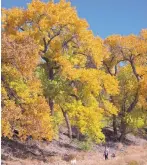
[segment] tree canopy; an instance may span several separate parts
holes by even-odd
[[[28,5],[26,9],[17,8],[7,9],[3,9],[2,24],[3,27],[2,44],[2,132],[4,136],[12,137],[14,130],[19,130],[19,136],[23,139],[30,135],[37,139],[45,138],[51,141],[55,136],[55,125],[60,125],[64,118],[68,128],[70,138],[72,138],[72,132],[71,127],[75,126],[81,133],[97,142],[104,140],[104,136],[102,130],[106,123],[104,121],[106,117],[119,114],[123,105],[125,106],[127,114],[125,117],[132,117],[136,119],[131,113],[134,109],[134,114],[142,109],[142,111],[146,111],[146,95],[143,91],[147,88],[146,82],[147,74],[146,62],[147,52],[147,41],[146,30],[142,30],[140,36],[130,35],[125,37],[117,35],[111,36],[103,41],[100,37],[96,36],[92,33],[86,20],[79,18],[76,11],[69,2],[61,0],[57,3],[50,1],[46,3],[39,0],[33,0]],[[124,96],[126,104],[124,105]]]

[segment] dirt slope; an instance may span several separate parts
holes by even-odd
[[[64,135],[63,134],[59,141],[53,141],[52,143],[46,142],[41,142],[33,141],[31,140],[26,143],[22,143],[17,141],[11,140],[5,139],[7,138],[2,138],[2,165],[70,165],[70,164],[65,157],[69,157],[71,156],[76,157],[77,161],[77,165],[147,165],[147,141],[143,139],[137,138],[133,136],[130,136],[129,139],[131,142],[126,145],[127,144],[123,144],[116,142],[108,142],[107,144],[109,147],[110,152],[109,155],[109,160],[105,161],[103,156],[104,146],[102,145],[94,145],[92,150],[88,152],[83,152],[85,151],[80,150],[76,143],[70,143],[69,139]],[[116,157],[112,158],[110,154],[115,153]]]

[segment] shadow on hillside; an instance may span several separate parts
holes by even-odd
[[[145,136],[143,136],[139,135],[141,136],[136,136],[132,134],[128,134],[125,139],[124,138],[123,144],[128,146],[131,145],[137,145],[135,144],[139,143],[140,140],[147,140],[147,137]],[[106,138],[106,143],[113,142],[111,143],[115,143],[120,142],[118,137],[119,137],[120,135],[120,133],[118,133],[118,136],[117,138],[115,135],[114,137],[113,129],[108,127],[107,127],[103,129],[103,132]]]
[[[55,140],[51,142],[36,142],[32,140],[32,143],[25,142],[23,143],[18,140],[11,140],[7,138],[2,137],[1,141],[2,151],[2,160],[11,160],[16,158],[21,159],[31,159],[47,162],[51,157],[56,156],[62,156],[69,153],[79,151],[81,150],[77,144],[73,142],[74,143],[70,142],[68,136],[61,134],[60,136],[60,140],[58,141]],[[117,149],[117,143],[119,143],[119,142],[118,138],[114,136],[113,131],[111,128],[104,128],[103,131],[106,137],[106,143],[101,145],[103,146],[102,147],[95,145],[99,148],[96,149],[103,151],[105,145],[107,144],[108,146],[109,147],[113,149]],[[138,143],[139,144],[144,142],[144,139],[138,138],[132,135],[130,135],[125,139],[124,143],[124,147],[125,146],[133,145]]]
[[[49,156],[54,156],[58,154],[54,152],[52,152],[44,151],[44,150],[40,148],[36,145],[29,145],[22,143],[18,141],[11,140],[7,138],[2,137],[1,143],[2,149],[2,160],[9,160],[13,157],[23,159],[32,158],[30,159],[35,159],[46,162],[46,157]]]

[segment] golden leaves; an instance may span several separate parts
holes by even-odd
[[[53,72],[53,80],[49,80],[48,75],[45,85],[44,90],[48,90],[46,96],[55,98],[56,103],[58,106],[62,105],[69,114],[72,122],[78,126],[82,132],[90,136],[97,141],[100,139],[104,139],[101,129],[103,125],[101,121],[103,117],[103,109],[99,107],[99,102],[98,97],[104,93],[107,95],[113,95],[118,94],[118,83],[113,76],[108,75],[103,71],[101,71],[103,59],[108,57],[110,55],[103,42],[99,37],[95,37],[89,27],[88,23],[84,20],[79,18],[75,9],[71,7],[71,3],[62,0],[58,3],[51,2],[45,3],[38,0],[33,0],[28,6],[27,10],[16,9],[5,10],[3,18],[4,26],[4,33],[8,34],[3,36],[2,54],[3,74],[6,78],[9,86],[17,97],[12,96],[9,98],[5,97],[11,92],[7,90],[3,90],[4,98],[13,99],[15,103],[17,102],[18,106],[22,111],[21,124],[16,122],[17,128],[19,128],[20,135],[22,139],[25,139],[27,135],[31,134],[35,138],[40,139],[44,137],[51,140],[53,136],[52,123],[52,119],[48,105],[44,98],[40,82],[34,75],[34,71],[36,68],[39,61],[39,56],[46,58],[44,65],[46,65],[46,73],[49,73],[51,68]],[[108,105],[112,114],[116,113],[114,107]],[[78,100],[70,95],[75,94]],[[56,86],[61,89],[52,90]],[[72,81],[74,85],[70,85]],[[14,109],[14,116],[15,114],[15,107]],[[74,123],[75,120],[78,123]]]
[[[24,114],[23,112],[22,123],[22,129],[25,130],[26,133],[21,136],[23,136],[32,135],[34,139],[38,139],[41,140],[42,138],[46,138],[47,140],[51,140],[53,138],[53,134],[52,123],[51,124],[52,120],[50,115],[50,111],[47,103],[44,97],[37,97],[37,98],[34,102],[24,106],[25,110]]]
[[[142,29],[140,33],[141,37],[143,37],[144,40],[147,40],[147,29]]]
[[[18,27],[20,27],[23,23],[25,20],[24,13],[23,15],[24,11],[25,10],[18,8],[13,8],[11,9],[7,9],[9,10],[3,9],[2,12],[3,12],[2,19],[3,23],[3,27],[7,33],[15,34],[18,29]]]
[[[146,92],[147,86],[146,84],[147,80],[147,71],[146,67],[147,61],[147,50],[146,29],[143,29],[140,34],[139,36],[133,35],[124,36],[116,35],[111,36],[106,39],[104,43],[105,43],[107,47],[110,52],[110,57],[104,60],[104,65],[106,70],[109,74],[114,76],[118,79],[120,92],[118,96],[112,97],[112,101],[117,107],[124,116],[127,123],[132,128],[137,128],[143,126],[145,119],[146,118],[142,117],[146,115],[146,107],[147,103],[146,100],[147,96],[145,90]],[[138,118],[137,114],[138,116],[142,115],[141,118]],[[122,117],[118,116],[121,121]],[[107,106],[111,107],[111,105]],[[112,109],[113,112],[113,107]]]
[[[15,37],[11,38],[11,36],[8,37],[6,34],[3,34],[2,43],[2,75],[3,79],[2,102],[3,106],[2,117],[2,134],[5,136],[12,137],[14,129],[18,130],[19,134],[18,136],[23,140],[25,140],[27,136],[31,134],[34,138],[39,139],[45,138],[51,140],[53,136],[52,121],[50,115],[50,110],[46,101],[43,95],[41,98],[43,92],[41,88],[41,82],[34,76],[34,72],[38,64],[39,60],[38,48],[34,42],[34,40],[29,37],[25,36],[23,37],[19,35]]]
[[[2,40],[2,63],[10,64],[15,68],[23,75],[27,77],[27,76],[31,76],[34,71],[34,70],[39,62],[38,48],[34,42],[34,40],[29,37],[23,37],[23,39],[18,37],[19,38],[13,39],[12,39],[4,34],[3,33]]]

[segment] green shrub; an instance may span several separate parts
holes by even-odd
[[[128,165],[139,165],[137,161],[133,160],[129,162]]]
[[[93,144],[91,140],[88,139],[87,141],[80,142],[79,146],[80,148],[81,149],[85,151],[87,151],[91,150],[93,145],[91,144]]]

